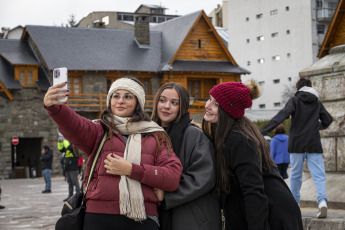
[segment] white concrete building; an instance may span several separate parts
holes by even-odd
[[[325,35],[337,4],[338,0],[300,0],[296,1],[286,0],[228,0],[228,20],[229,42],[228,46],[231,53],[239,65],[252,72],[250,75],[242,76],[242,83],[252,79],[256,80],[262,86],[262,96],[254,101],[252,108],[246,111],[246,115],[253,120],[271,119],[284,106],[287,98],[283,97],[283,93],[286,88],[293,89],[295,84],[299,78],[299,72],[317,60],[317,53]]]

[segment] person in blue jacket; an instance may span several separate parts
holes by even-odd
[[[279,172],[283,179],[287,179],[288,177],[287,170],[290,163],[290,156],[288,150],[288,141],[289,137],[285,134],[286,130],[283,124],[281,124],[277,126],[277,127],[274,131],[275,136],[272,139],[270,143],[271,153],[271,155],[278,168]]]

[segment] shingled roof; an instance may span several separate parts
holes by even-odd
[[[146,49],[139,48],[134,39],[134,30],[128,30],[106,29],[82,28],[48,27],[50,26],[27,26],[26,31],[32,38],[45,62],[50,71],[58,67],[66,67],[70,70],[89,71],[157,71],[160,61],[161,37],[161,33],[157,32],[150,32],[150,47]]]

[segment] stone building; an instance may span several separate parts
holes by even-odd
[[[240,75],[250,73],[237,64],[220,37],[203,11],[198,11],[193,13],[164,22],[151,27],[148,26],[149,21],[139,16],[135,23],[142,23],[147,25],[135,26],[141,31],[127,30],[83,28],[72,27],[27,26],[24,30],[21,40],[0,39],[0,178],[33,176],[35,171],[40,176],[40,164],[39,159],[41,146],[48,145],[54,150],[53,174],[61,174],[60,154],[57,148],[58,131],[56,125],[48,116],[42,105],[44,95],[52,81],[52,72],[54,68],[67,67],[68,71],[68,87],[70,91],[68,101],[68,105],[79,114],[89,119],[99,118],[101,112],[106,108],[105,101],[107,92],[112,82],[118,78],[128,75],[132,75],[140,79],[144,85],[147,96],[145,109],[149,113],[152,109],[153,96],[161,84],[171,81],[179,82],[189,91],[192,116],[196,116],[204,111],[205,100],[209,97],[208,92],[213,85],[227,81],[240,81]],[[10,143],[13,136],[19,136],[19,143],[14,152],[14,146]]]

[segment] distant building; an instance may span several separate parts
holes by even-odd
[[[216,8],[210,13],[209,13],[208,17],[209,17],[214,27],[221,27],[225,29],[228,29],[228,22],[229,24],[228,16],[228,0],[223,0],[222,5],[218,4]]]
[[[35,170],[40,177],[40,149],[42,145],[48,145],[54,149],[53,174],[61,173],[60,154],[57,148],[57,142],[58,134],[56,125],[44,110],[42,103],[46,90],[51,86],[53,68],[68,67],[68,84],[69,92],[68,105],[79,114],[91,120],[99,117],[101,112],[105,110],[107,92],[114,80],[129,75],[137,77],[143,84],[146,94],[145,109],[149,114],[152,110],[153,96],[162,84],[172,81],[182,84],[188,91],[190,95],[190,111],[193,118],[202,116],[209,91],[214,85],[229,81],[241,82],[240,75],[250,73],[237,64],[223,40],[218,34],[206,15],[202,10],[149,27],[149,17],[145,15],[136,16],[134,30],[39,26],[26,26],[20,40],[8,39],[0,39],[0,157],[0,178],[32,176],[31,169]],[[19,143],[16,149],[16,155],[10,139],[14,136],[19,136]]]
[[[301,0],[297,1],[283,0],[266,0],[248,1],[228,0],[228,10],[229,50],[233,54],[240,65],[251,71],[251,74],[242,77],[242,81],[246,81],[250,79],[255,79],[261,85],[263,92],[262,96],[254,101],[252,108],[247,110],[247,114],[252,120],[263,119],[269,119],[277,113],[277,111],[283,108],[287,99],[282,96],[286,88],[293,92],[295,83],[299,78],[299,72],[317,60],[317,55],[324,38],[337,5],[338,0]]]
[[[134,24],[135,16],[140,15],[149,16],[149,21],[151,25],[164,22],[172,19],[179,16],[177,15],[166,15],[165,12],[166,8],[159,6],[155,5],[151,5],[141,4],[135,12],[117,12],[113,11],[101,12],[94,12],[90,13],[85,17],[78,22],[77,27],[96,28],[101,28],[124,29],[134,29]]]

